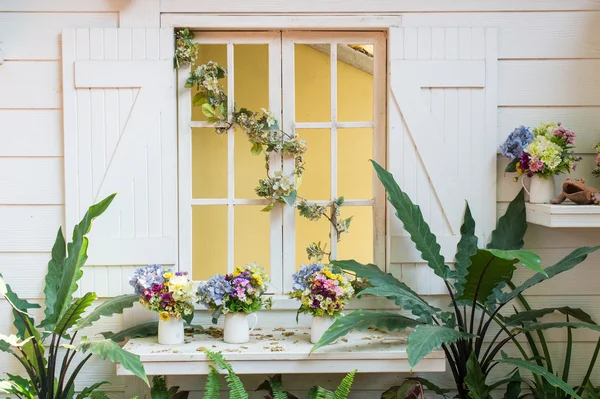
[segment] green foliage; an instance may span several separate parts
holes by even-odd
[[[216,368],[211,365],[210,370],[207,376],[207,379],[204,390],[205,392],[203,399],[220,399],[220,389],[221,385],[220,378],[220,374]]]
[[[290,393],[284,390],[282,381],[282,377],[281,373],[273,376],[266,380],[257,387],[255,391],[268,391],[270,396],[266,396],[265,399],[298,399],[297,397]]]
[[[413,318],[390,312],[368,312],[359,310],[338,319],[312,349],[315,350],[336,340],[355,328],[362,329],[370,327],[392,330],[412,330],[409,336],[407,350],[411,368],[436,348],[442,348],[449,363],[460,399],[488,399],[492,389],[508,383],[507,395],[513,397],[518,390],[516,377],[499,381],[488,386],[486,378],[498,361],[497,357],[505,344],[513,342],[521,349],[517,336],[524,335],[529,343],[533,342],[532,333],[543,337],[542,330],[552,328],[583,328],[598,330],[597,326],[579,309],[562,308],[533,310],[527,307],[524,314],[506,318],[498,314],[512,299],[520,298],[527,289],[574,267],[585,260],[588,254],[598,250],[600,246],[579,248],[552,267],[542,268],[540,256],[522,248],[527,228],[523,190],[511,202],[505,215],[501,217],[486,249],[477,247],[475,221],[467,204],[457,248],[455,270],[446,265],[436,238],[425,221],[420,209],[401,189],[390,174],[373,161],[379,179],[386,189],[389,201],[422,258],[438,277],[443,278],[451,299],[451,311],[443,311],[431,305],[403,283],[373,265],[362,265],[353,260],[333,261],[334,265],[369,281],[371,286],[359,294],[384,297],[412,312]],[[584,320],[555,323],[545,323],[537,320],[555,310]],[[510,282],[517,267],[524,267],[538,272],[517,288]],[[546,380],[549,385],[563,389],[566,385],[560,384],[550,370],[538,375],[541,381]],[[533,355],[539,359],[550,358],[545,342],[542,356],[539,351]],[[500,332],[492,336],[488,333],[493,322],[499,324]],[[391,395],[400,393],[406,388],[401,386],[386,393]],[[507,363],[513,360],[502,360]]]
[[[0,336],[0,350],[8,353],[17,359],[27,374],[27,379],[9,375],[8,379],[0,380],[0,389],[26,399],[30,397],[49,399],[73,399],[75,390],[74,383],[75,379],[90,357],[95,354],[115,362],[121,362],[124,367],[148,383],[140,358],[125,351],[112,340],[90,341],[83,339],[81,343],[76,345],[74,341],[81,330],[90,326],[101,317],[119,313],[126,307],[131,307],[137,298],[130,296],[123,296],[108,300],[87,315],[83,315],[96,298],[96,293],[87,293],[75,300],[73,296],[78,287],[77,283],[83,275],[82,268],[87,259],[88,240],[86,236],[89,232],[94,219],[104,213],[114,198],[114,194],[89,208],[82,220],[74,228],[71,242],[67,243],[60,228],[54,243],[46,277],[44,318],[36,328],[33,317],[27,311],[40,307],[19,298],[0,275],[0,292],[12,308],[16,335],[8,336]],[[97,389],[104,383],[98,383],[82,390],[77,399],[93,398],[98,399],[106,398],[106,395]],[[77,352],[88,353],[78,364],[73,362]],[[62,352],[59,360],[59,348],[65,348]]]
[[[344,377],[339,385],[335,391],[331,391],[319,386],[315,386],[310,389],[307,396],[308,399],[347,399],[356,374],[357,370],[353,370]]]
[[[225,360],[221,353],[204,350],[204,352],[209,359],[214,362],[217,369],[222,370],[227,372],[225,379],[230,390],[230,399],[248,399],[248,394],[243,385],[240,379],[234,371],[230,364]]]
[[[121,342],[129,338],[129,339],[141,337],[154,336],[158,335],[158,322],[154,321],[155,322],[150,322],[141,324],[121,331],[116,333],[110,332],[105,332],[99,333],[105,338],[110,339],[116,342]]]
[[[179,391],[179,386],[174,386],[170,388],[167,388],[166,382],[164,377],[160,376],[154,376],[152,381],[151,396],[152,399],[186,399],[189,395],[189,391]]]

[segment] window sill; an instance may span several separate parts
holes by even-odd
[[[309,356],[309,353],[313,346],[309,341],[310,330],[305,328],[289,328],[284,330],[280,329],[255,330],[252,334],[250,342],[246,344],[229,344],[205,334],[197,334],[192,337],[186,337],[186,343],[179,345],[158,345],[156,337],[131,339],[123,348],[139,356],[148,375],[207,375],[211,362],[202,351],[204,347],[212,351],[220,351],[238,374],[257,374],[346,373],[356,369],[363,373],[443,372],[446,366],[446,360],[443,352],[439,350],[432,352],[411,370],[408,362],[406,348],[406,334],[384,333],[372,330],[362,332],[354,331],[336,343],[320,349]],[[117,363],[117,375],[130,375],[132,374]]]
[[[527,214],[527,222],[553,228],[600,228],[600,206],[592,205],[563,205],[541,204],[526,204]]]

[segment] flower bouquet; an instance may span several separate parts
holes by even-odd
[[[255,313],[264,307],[270,308],[271,300],[264,300],[263,295],[266,291],[269,282],[269,278],[264,268],[256,263],[250,263],[243,266],[237,266],[233,272],[224,276],[216,275],[198,287],[198,297],[200,303],[213,312],[213,323],[216,323],[219,316],[225,313],[224,336],[224,341],[228,343],[244,343],[249,341],[249,329],[247,315],[252,314],[256,319],[254,324],[256,325],[257,317]]]
[[[128,282],[133,286],[141,304],[151,310],[159,313],[158,340],[160,344],[180,344],[184,341],[183,319],[190,323],[193,317],[194,308],[193,303],[196,298],[194,284],[189,279],[186,272],[175,272],[160,265],[151,265],[137,269]]]
[[[600,177],[600,142],[598,143],[597,143],[595,147],[594,146],[596,152],[595,165],[595,166],[592,172],[593,176],[598,177]]]
[[[291,298],[298,299],[301,303],[298,313],[312,314],[313,318],[311,328],[311,342],[315,343],[319,341],[324,333],[333,323],[335,318],[339,316],[343,310],[345,305],[353,298],[354,290],[348,279],[341,274],[333,273],[328,266],[318,264],[302,265],[299,271],[293,275],[293,290],[290,294]]]
[[[505,172],[515,172],[519,175],[513,180],[517,181],[519,176],[526,175],[531,178],[530,197],[530,203],[543,203],[548,202],[555,196],[553,175],[564,174],[576,169],[576,164],[580,157],[575,156],[572,150],[574,146],[576,134],[559,123],[545,122],[531,130],[523,126],[518,127],[510,134],[501,149],[502,154],[512,160],[506,168]]]

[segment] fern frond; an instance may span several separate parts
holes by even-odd
[[[225,370],[228,374],[224,377],[230,390],[230,399],[249,399],[248,393],[246,391],[240,379],[234,371],[230,364],[225,360],[221,353],[206,350],[204,351],[208,358],[214,362],[218,369]]]
[[[211,365],[210,367],[210,371],[207,376],[207,380],[205,386],[205,393],[203,399],[220,399],[219,391],[221,386],[220,375],[217,369]]]
[[[347,399],[356,374],[357,370],[355,369],[344,377],[338,387],[334,392],[333,399]]]
[[[269,382],[273,396],[273,399],[288,399],[288,397],[287,393],[283,390],[283,386],[280,380],[279,380],[272,378],[269,381]]]
[[[333,399],[334,397],[334,392],[328,390],[322,387],[318,386],[314,386],[308,391],[307,398],[308,399]]]

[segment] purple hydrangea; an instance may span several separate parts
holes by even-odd
[[[224,298],[232,292],[232,287],[225,277],[218,274],[198,286],[198,293],[199,299],[201,304],[210,309],[214,308],[216,306],[220,306],[224,304]]]
[[[150,289],[156,285],[162,285],[165,281],[163,275],[165,272],[164,266],[160,265],[153,264],[136,270],[131,278],[130,277],[129,283],[134,289],[136,294],[142,297],[144,296],[144,291]]]
[[[315,273],[323,269],[324,265],[316,263],[318,264],[302,265],[299,271],[293,274],[293,280],[294,282],[292,288],[295,291],[307,289],[306,288],[308,284],[308,279]]]
[[[510,133],[508,137],[504,143],[501,147],[501,151],[504,156],[513,159],[521,157],[526,146],[533,141],[533,133],[527,128],[523,126],[520,126]]]

